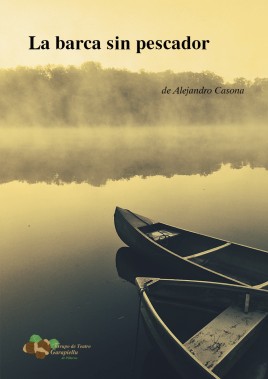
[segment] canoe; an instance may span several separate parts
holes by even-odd
[[[134,213],[128,210],[117,207],[115,211],[114,218],[115,227],[118,235],[125,244],[150,259],[153,265],[160,267],[169,267],[172,271],[172,278],[201,280],[250,286],[268,290],[268,254],[266,251],[242,245],[175,227],[158,222],[154,222],[148,218]]]
[[[237,285],[199,281],[150,278],[136,278],[136,283],[139,289],[141,300],[140,310],[150,335],[176,371],[182,378],[219,379],[226,375],[236,363],[241,371],[241,360],[251,346],[254,352],[255,347],[266,348],[266,339],[263,347],[263,336],[267,336],[268,330],[267,320],[268,316],[268,291]],[[262,366],[266,366],[268,362],[262,362]],[[242,377],[236,373],[233,377]],[[246,359],[246,363],[254,364]]]

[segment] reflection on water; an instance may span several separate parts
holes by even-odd
[[[134,285],[136,277],[152,277],[173,278],[177,278],[178,274],[177,270],[169,265],[168,267],[167,265],[160,267],[157,265],[150,259],[143,257],[135,251],[127,247],[123,247],[118,250],[116,257],[116,266],[119,277],[125,280]],[[184,279],[186,275],[182,275],[180,278]]]
[[[2,377],[7,379],[26,378],[45,378],[55,376],[68,378],[113,379],[130,378],[137,323],[138,301],[137,291],[132,283],[136,274],[169,275],[156,269],[148,272],[146,264],[137,262],[135,256],[129,256],[128,251],[124,246],[117,236],[113,224],[113,214],[116,204],[155,219],[187,229],[267,250],[268,246],[267,224],[268,206],[268,159],[265,132],[243,131],[200,128],[160,130],[154,128],[143,130],[138,129],[114,130],[47,130],[0,130],[0,176],[1,180],[0,191],[1,213],[0,221],[1,293],[1,331],[3,350]],[[93,348],[81,355],[78,361],[47,359],[39,361],[22,352],[22,346],[32,334],[38,334],[45,338],[56,338],[64,343],[90,344]],[[152,360],[151,346],[141,329],[138,342],[137,375],[151,379],[157,375],[148,369]],[[266,360],[260,355],[259,373],[245,379],[263,379],[267,373]],[[172,378],[164,364],[159,372],[167,372],[167,379]],[[126,274],[126,267],[131,268]]]
[[[229,164],[236,169],[246,166],[268,168],[268,133],[267,129],[259,128],[257,133],[255,128],[236,127],[224,127],[215,125],[214,127],[146,128],[126,128],[56,129],[0,129],[0,181],[4,183],[14,180],[25,181],[29,183],[43,182],[54,183],[86,182],[96,186],[104,185],[109,179],[116,180],[132,177],[136,175],[145,176],[161,175],[169,178],[175,174],[186,175],[198,174],[205,175],[218,171],[223,164]]]

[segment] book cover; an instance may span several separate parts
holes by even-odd
[[[114,213],[117,206],[153,220],[224,241],[227,249],[230,240],[236,244],[254,247],[253,256],[246,253],[237,260],[228,255],[213,269],[244,285],[259,286],[268,281],[267,258],[268,170],[268,81],[267,2],[263,0],[219,3],[211,0],[182,2],[173,0],[124,2],[120,0],[91,2],[12,0],[1,4],[0,112],[1,294],[1,379],[49,377],[99,379],[152,378],[197,378],[184,368],[178,373],[150,338],[140,313],[141,304],[134,278],[141,276],[199,280],[190,270],[173,271],[130,248],[119,238],[114,227]],[[267,326],[255,345],[249,346],[240,358],[236,357],[225,377],[231,379],[266,379],[268,374]],[[190,317],[182,312],[175,325],[201,329],[204,312],[192,312]],[[198,249],[199,242],[188,246],[188,256],[216,248]],[[209,263],[193,257],[210,269]],[[223,377],[206,371],[212,377]],[[219,343],[215,332],[215,347]]]

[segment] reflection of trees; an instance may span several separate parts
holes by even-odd
[[[240,168],[246,165],[268,169],[268,164],[266,131],[260,127],[257,135],[255,129],[239,128],[187,127],[178,129],[165,127],[161,128],[149,127],[140,129],[132,128],[73,129],[45,129],[34,137],[30,129],[18,129],[13,138],[9,137],[10,130],[3,131],[0,140],[0,173],[1,183],[17,180],[32,183],[43,181],[49,183],[55,183],[86,182],[96,186],[104,185],[107,180],[129,179],[137,175],[145,177],[159,175],[170,177],[176,174],[183,175],[191,175],[195,174],[208,175],[220,169],[222,164],[229,164],[234,168]]]
[[[111,69],[103,69],[98,63],[88,62],[79,67],[69,66],[19,67],[15,69],[0,69],[0,86],[1,94],[0,103],[1,121],[2,125],[76,126],[81,125],[153,125],[166,123],[173,124],[210,124],[236,122],[266,122],[268,114],[267,104],[268,100],[268,79],[257,78],[253,83],[243,78],[238,78],[232,83],[224,83],[222,78],[211,72],[195,73],[191,72],[177,73],[170,71],[155,73],[143,72],[135,73],[125,70]],[[245,95],[162,95],[161,91],[166,86],[174,90],[178,87],[200,88],[204,87],[214,89],[218,86],[224,86],[230,88],[245,88]]]

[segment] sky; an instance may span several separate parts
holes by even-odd
[[[79,65],[86,61],[100,62],[103,67],[127,68],[132,71],[145,70],[155,72],[169,70],[177,72],[188,71],[201,72],[206,70],[215,72],[226,80],[242,77],[251,80],[257,77],[268,77],[268,31],[267,22],[268,4],[267,0],[247,0],[241,1],[227,0],[223,2],[212,0],[195,1],[167,0],[153,1],[99,0],[94,2],[83,0],[70,1],[58,0],[2,0],[0,7],[0,46],[1,50],[0,67],[33,66],[51,64]],[[136,54],[136,40],[182,40],[189,35],[193,39],[210,40],[207,50],[147,50]],[[101,50],[55,50],[55,35],[64,40],[101,40]],[[106,50],[106,41],[117,37],[130,40],[130,50]],[[36,46],[43,40],[49,40],[50,50],[30,50],[30,36],[35,36]]]

